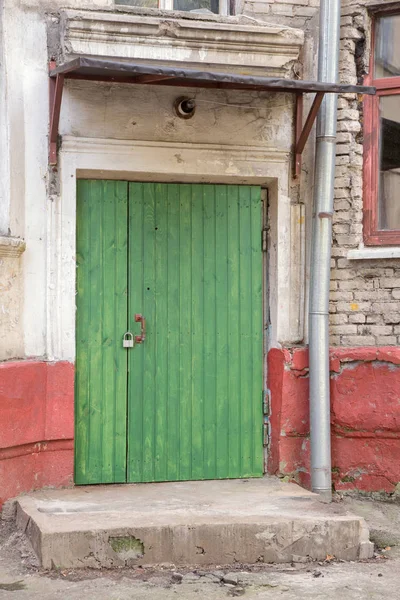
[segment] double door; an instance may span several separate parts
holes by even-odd
[[[190,480],[262,476],[263,471],[262,418],[262,297],[261,200],[259,187],[194,184],[129,183],[122,181],[79,180],[77,188],[77,248],[75,434],[75,483],[80,484]],[[126,339],[134,339],[133,348],[124,342],[124,335]]]

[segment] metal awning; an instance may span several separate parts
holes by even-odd
[[[109,82],[154,85],[161,85],[196,88],[258,91],[259,92],[284,92],[297,94],[296,122],[296,176],[300,171],[300,158],[325,93],[340,93],[375,94],[376,89],[372,87],[316,82],[269,77],[264,77],[196,70],[176,67],[117,61],[95,58],[79,57],[57,67],[54,62],[50,63],[50,144],[49,163],[54,166],[57,162],[57,138],[64,79],[91,80]],[[302,102],[304,93],[316,93],[315,98],[304,126],[302,122],[303,107]]]

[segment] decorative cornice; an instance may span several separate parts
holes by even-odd
[[[304,38],[304,33],[296,29],[257,22],[253,25],[241,22],[191,20],[174,17],[156,16],[141,14],[118,13],[78,10],[66,10],[61,12],[61,39],[64,58],[78,55],[110,57],[176,65],[177,62],[187,67],[198,67],[205,66],[209,70],[255,74],[287,76],[298,57]]]
[[[25,250],[26,246],[25,241],[19,238],[8,236],[0,236],[0,258],[9,257],[19,257]]]

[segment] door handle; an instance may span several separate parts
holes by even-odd
[[[145,317],[141,314],[135,314],[135,322],[140,322],[141,324],[141,331],[140,335],[136,335],[135,338],[135,344],[139,344],[144,342],[146,337],[146,321]]]

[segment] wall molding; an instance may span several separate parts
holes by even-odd
[[[113,140],[64,136],[60,154],[61,191],[49,205],[48,221],[49,257],[49,272],[51,276],[47,289],[48,324],[47,355],[50,360],[75,360],[75,280],[76,182],[78,178],[116,179],[136,181],[186,182],[258,185],[269,189],[270,218],[270,245],[268,258],[269,296],[269,306],[272,325],[269,337],[269,345],[273,346],[279,343],[297,343],[302,336],[304,323],[299,313],[304,277],[302,262],[298,257],[303,254],[304,236],[297,208],[292,205],[289,191],[291,167],[288,152],[268,147],[240,146],[167,142]]]
[[[136,140],[124,140],[101,138],[97,138],[77,137],[65,135],[62,140],[62,153],[79,153],[104,154],[104,153],[116,155],[120,154],[131,155],[136,155],[139,149],[148,149],[152,151],[182,152],[183,154],[204,152],[208,155],[220,156],[225,158],[229,156],[234,160],[253,160],[262,162],[266,161],[276,163],[284,163],[289,160],[290,153],[285,150],[280,150],[272,147],[258,146],[245,146],[218,144],[202,144],[178,142],[158,141]]]
[[[154,63],[173,64],[179,63],[193,68],[206,66],[207,70],[216,70],[252,74],[261,73],[265,75],[288,76],[304,42],[304,33],[300,30],[287,27],[268,24],[259,21],[249,24],[249,19],[227,19],[223,21],[207,21],[200,19],[186,19],[179,16],[166,16],[165,12],[158,15],[142,13],[138,14],[105,11],[63,10],[61,14],[61,41],[64,58],[74,55],[98,56],[128,59],[146,60]]]

